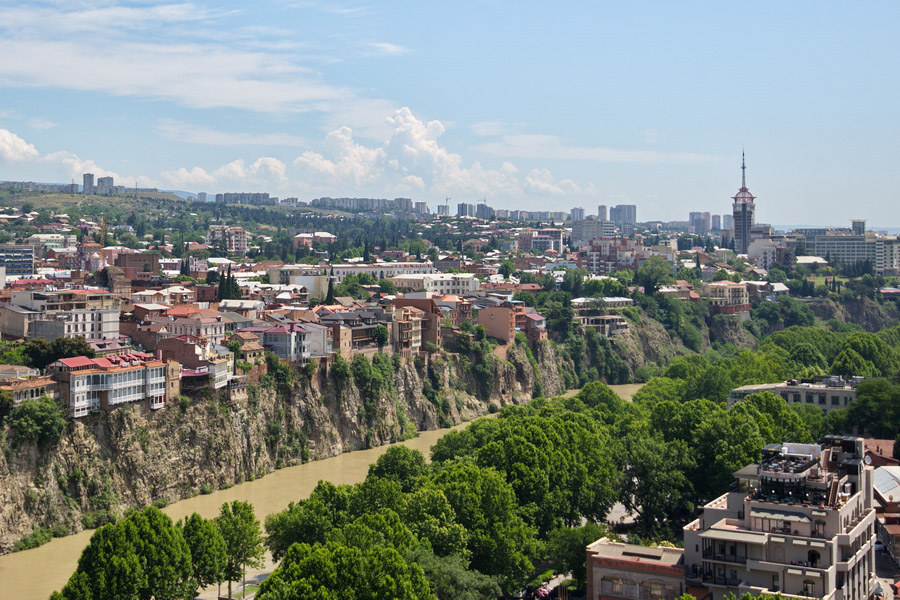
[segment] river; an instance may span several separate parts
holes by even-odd
[[[162,510],[175,521],[196,512],[207,519],[216,516],[222,504],[234,500],[248,501],[253,504],[258,518],[263,521],[266,515],[282,510],[289,502],[306,498],[320,480],[328,480],[336,484],[354,484],[364,479],[368,471],[368,466],[386,451],[389,445],[346,453],[337,456],[275,471],[262,478],[236,485],[228,489],[179,501]],[[94,531],[86,530],[74,535],[56,539],[38,548],[0,556],[0,598],[20,600],[46,600],[53,591],[61,589],[75,570],[79,557]],[[432,445],[450,430],[466,428],[469,423],[463,423],[452,428],[420,432],[416,438],[398,443],[420,451],[428,457]],[[609,386],[627,400],[642,384],[626,384]]]

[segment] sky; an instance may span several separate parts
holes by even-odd
[[[686,220],[689,211],[729,212],[740,183],[741,151],[746,150],[748,188],[757,196],[757,221],[775,224],[846,225],[853,218],[867,218],[870,227],[900,226],[900,171],[893,165],[900,149],[900,39],[896,34],[900,3],[889,1],[850,5],[834,2],[529,2],[525,1],[383,2],[276,0],[251,2],[174,2],[95,0],[0,1],[0,179],[80,183],[83,172],[114,176],[118,184],[202,192],[266,191],[278,197],[408,197],[436,204],[485,201],[496,208],[566,211],[576,206],[596,215],[598,205],[637,204],[638,220]]]

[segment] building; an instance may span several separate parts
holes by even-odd
[[[87,195],[94,194],[94,174],[90,173],[84,173],[83,176],[83,180],[82,193]]]
[[[586,220],[576,221],[572,223],[571,247],[574,249],[579,249],[590,244],[595,239],[606,237],[610,238],[615,237],[616,233],[615,223],[607,220],[592,220]]]
[[[900,241],[897,236],[881,235],[871,231],[866,231],[864,220],[853,220],[851,228],[803,228],[796,231],[805,238],[807,252],[819,257],[826,258],[833,264],[838,263],[846,265],[863,262],[871,264],[876,273],[889,275],[900,272]]]
[[[215,225],[210,227],[207,237],[207,244],[211,245],[223,244],[229,253],[238,254],[243,254],[248,250],[249,244],[249,235],[247,231],[240,227],[230,227],[226,225]]]
[[[493,218],[495,212],[493,208],[483,202],[476,205],[475,214],[476,218],[488,220]]]
[[[746,254],[751,240],[751,230],[755,224],[755,197],[751,194],[746,186],[745,170],[746,168],[742,152],[742,182],[741,187],[736,195],[732,197],[733,203],[732,209],[735,251],[740,254]]]
[[[95,189],[95,193],[99,195],[112,195],[114,192],[114,177],[101,177],[97,179],[97,184]]]
[[[340,264],[332,265],[329,269],[329,274],[333,276],[335,283],[342,283],[345,277],[349,275],[359,275],[365,272],[377,281],[399,275],[433,274],[435,270],[434,265],[429,261],[422,262],[382,262],[371,264]]]
[[[5,336],[14,338],[41,337],[51,341],[59,337],[80,337],[88,339],[118,339],[120,304],[119,298],[105,291],[77,289],[64,290],[34,290],[12,291],[10,304],[0,305],[0,328]]]
[[[439,204],[437,207],[437,216],[443,216],[450,217],[450,207],[445,204]]]
[[[598,220],[604,221],[608,219],[608,207],[605,205],[598,205]]]
[[[636,214],[636,205],[618,205],[609,209],[609,219],[616,223],[620,227],[624,225],[633,225],[637,223]]]
[[[689,233],[700,235],[705,235],[709,229],[705,226],[704,213],[700,212],[689,212]]]
[[[722,216],[717,214],[711,215],[711,230],[722,230]]]
[[[733,231],[734,227],[733,214],[722,214],[722,230]]]
[[[684,561],[686,581],[690,585],[703,585],[710,590],[713,600],[721,600],[726,594],[781,595],[786,598],[803,597],[825,600],[867,600],[873,597],[875,589],[874,568],[875,513],[873,499],[873,468],[864,462],[864,441],[860,438],[827,435],[821,444],[775,443],[763,448],[760,464],[747,466],[735,473],[736,485],[729,491],[703,506],[701,516],[684,527]]]
[[[457,217],[475,217],[475,205],[468,203],[459,203],[457,206]]]
[[[574,221],[583,221],[585,217],[585,212],[584,208],[578,207],[571,209],[569,215],[569,220]]]
[[[414,204],[414,212],[417,214],[429,214],[429,210],[426,202],[422,201],[416,201]]]
[[[129,354],[93,359],[82,357],[64,358],[48,365],[47,372],[59,385],[60,400],[67,406],[73,418],[83,417],[92,412],[110,409],[119,404],[144,402],[151,409],[161,409],[173,395],[169,391],[176,389],[173,373],[163,361],[147,353],[134,352]]]
[[[846,380],[839,376],[830,376],[811,379],[793,379],[779,383],[748,385],[736,388],[731,391],[727,401],[729,406],[741,401],[748,395],[768,391],[782,397],[788,405],[810,404],[818,407],[827,412],[836,409],[848,408],[856,399],[856,386],[864,378],[856,377]]]
[[[708,282],[703,284],[703,296],[709,300],[715,313],[726,314],[749,313],[751,308],[746,284],[727,281],[721,281],[717,282]]]
[[[7,276],[22,275],[29,275],[34,273],[34,259],[35,257],[34,246],[28,245],[2,244],[0,247],[0,266],[4,266]]]
[[[12,406],[18,406],[27,400],[40,398],[45,395],[54,399],[58,399],[58,384],[48,376],[41,376],[36,369],[11,365],[0,365],[0,394],[6,395],[12,402]]]
[[[423,290],[427,292],[435,292],[441,294],[466,295],[480,290],[481,282],[474,273],[433,273],[418,275],[398,275],[390,278],[399,289]]]
[[[684,577],[684,548],[651,547],[614,542],[602,537],[586,548],[587,600],[675,600],[685,592],[701,599],[705,596],[690,588],[686,589]]]
[[[547,338],[546,319],[534,309],[518,303],[505,302],[500,305],[481,308],[477,315],[478,324],[483,326],[487,335],[508,344],[513,342],[517,333],[524,333],[532,345]]]

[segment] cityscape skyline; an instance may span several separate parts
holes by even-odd
[[[893,104],[899,84],[882,73],[894,71],[899,55],[889,29],[900,9],[888,2],[849,12],[825,3],[812,15],[801,7],[674,7],[658,2],[649,11],[625,6],[517,7],[473,2],[451,8],[268,1],[249,11],[240,2],[137,3],[109,1],[102,3],[0,3],[0,47],[8,59],[0,65],[0,179],[67,183],[89,172],[124,185],[203,192],[266,192],[283,197],[408,197],[436,206],[448,195],[453,203],[486,201],[495,208],[539,210],[636,204],[641,220],[685,220],[691,211],[727,214],[737,183],[741,147],[747,147],[748,185],[759,198],[756,217],[760,222],[838,225],[863,217],[880,228],[900,225],[897,176],[889,163],[899,149]]]

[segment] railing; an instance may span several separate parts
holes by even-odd
[[[705,549],[703,552],[703,558],[724,562],[745,564],[747,561],[747,556],[735,555],[715,552],[710,549]]]
[[[716,576],[709,574],[702,577],[703,583],[708,583],[716,585],[723,585],[732,587],[736,587],[740,585],[742,581],[738,578],[736,578],[721,576]]]
[[[614,584],[610,582],[603,581],[601,584],[601,592],[603,595],[612,596],[629,600],[675,600],[679,594],[673,590],[655,591],[648,587],[631,584]]]

